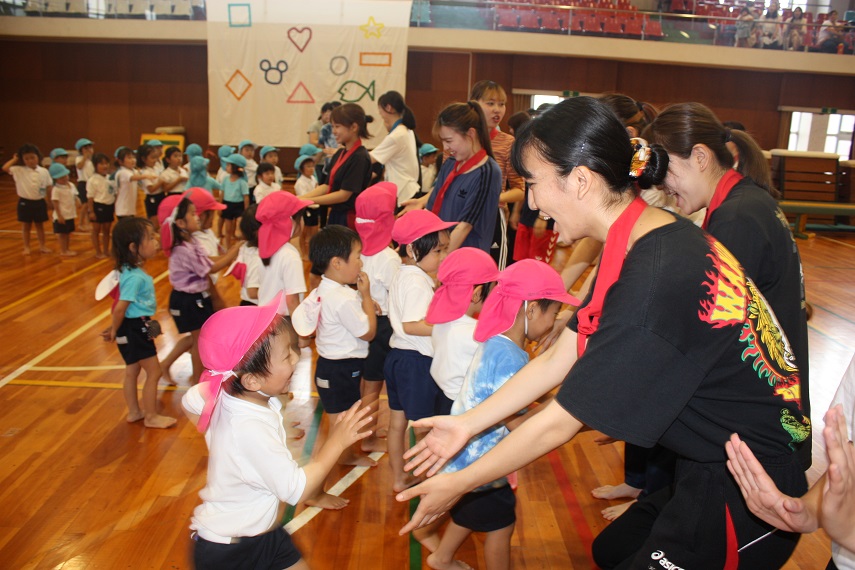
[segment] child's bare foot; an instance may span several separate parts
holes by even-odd
[[[319,495],[311,499],[306,500],[305,503],[307,505],[329,510],[340,510],[344,508],[349,504],[349,500],[341,497],[335,496],[325,492],[321,492]]]
[[[358,466],[375,467],[377,462],[361,451],[357,451],[352,447],[342,455],[339,460],[339,464],[344,465]]]
[[[612,522],[626,512],[631,505],[637,501],[633,500],[616,506],[609,507],[601,511],[603,518]]]
[[[366,453],[379,452],[387,452],[387,444],[385,440],[380,440],[377,436],[373,435],[364,439],[361,443],[361,450]]]
[[[53,250],[50,249],[44,246],[42,246],[39,248],[39,252],[41,253],[48,254],[53,253]]]
[[[100,252],[98,252],[95,254],[95,258],[98,259],[104,259],[108,256]]]
[[[177,386],[177,382],[172,377],[168,367],[161,366],[162,376],[166,383],[172,386]]]
[[[636,499],[642,490],[631,486],[625,483],[622,483],[618,485],[607,485],[593,489],[591,493],[595,498],[607,500],[613,500],[625,498],[632,499]]]
[[[60,252],[60,256],[65,257],[73,257],[78,255],[78,252],[69,250],[65,251]]]
[[[399,493],[418,483],[419,483],[424,479],[420,477],[415,477],[408,473],[406,473],[400,478],[396,478],[392,488],[394,493]]]
[[[177,423],[177,419],[172,417],[155,414],[145,418],[144,424],[146,428],[163,429],[173,427]]]
[[[23,250],[23,255],[31,255],[31,249],[28,247],[24,247]]]
[[[136,412],[129,412],[126,419],[128,423],[133,423],[142,420],[145,416],[144,412],[140,410]]]
[[[452,560],[449,562],[441,562],[436,555],[432,553],[426,558],[427,565],[434,570],[473,570],[473,568],[464,562],[457,560]]]
[[[429,527],[415,529],[412,533],[414,538],[425,548],[431,553],[435,552],[439,546],[440,542],[440,536],[437,531],[437,527],[434,523],[428,526]]]

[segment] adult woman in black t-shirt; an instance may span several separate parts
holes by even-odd
[[[371,159],[361,140],[370,137],[366,125],[374,120],[372,116],[367,115],[359,105],[348,103],[335,108],[331,113],[331,121],[334,136],[341,147],[331,158],[328,183],[320,186],[301,197],[311,200],[317,204],[331,206],[327,224],[344,225],[355,229],[355,198],[368,186],[371,175]]]
[[[799,376],[789,345],[762,296],[728,250],[689,222],[647,205],[634,194],[632,180],[642,188],[661,183],[668,165],[667,154],[660,147],[632,149],[622,124],[602,103],[583,97],[564,101],[522,129],[513,150],[514,167],[529,181],[534,205],[555,220],[557,229],[570,239],[593,237],[606,243],[596,284],[555,344],[518,373],[484,403],[460,416],[441,416],[416,422],[433,430],[408,455],[416,458],[406,467],[435,472],[475,434],[513,414],[560,383],[556,399],[536,410],[496,447],[465,470],[437,475],[397,496],[400,501],[421,495],[420,505],[404,532],[433,521],[465,492],[521,467],[573,438],[585,424],[617,439],[648,447],[657,443],[679,454],[673,498],[658,492],[636,504],[646,516],[635,528],[639,534],[594,555],[600,567],[773,568],[781,567],[796,546],[797,535],[769,532],[772,528],[750,515],[739,490],[727,471],[723,445],[733,431],[748,434],[777,485],[799,495],[806,490],[806,479],[792,449],[811,434],[798,402]]]

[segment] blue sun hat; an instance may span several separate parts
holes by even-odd
[[[222,145],[218,150],[218,155],[221,161],[225,159],[235,152],[234,146],[226,145]]]
[[[438,148],[433,145],[428,143],[423,143],[419,149],[418,153],[420,158],[430,154],[438,152]]]
[[[69,169],[63,165],[59,163],[54,163],[49,166],[48,170],[50,175],[53,180],[56,180],[69,175],[70,173]]]
[[[314,160],[314,155],[299,155],[294,164],[294,168],[301,173],[301,167],[304,162],[308,160]]]
[[[164,145],[163,144],[160,140],[156,139],[151,139],[146,142],[146,145],[152,147],[161,147]]]
[[[241,168],[246,168],[247,164],[246,158],[239,154],[234,153],[224,159],[225,163],[232,164]]]
[[[114,153],[114,158],[117,158],[118,160],[119,153],[123,150],[129,148],[123,145],[117,148]]]
[[[95,144],[90,139],[86,138],[81,138],[76,141],[75,146],[76,150],[79,151],[85,146],[91,145]]]
[[[68,156],[68,152],[65,149],[61,148],[54,148],[50,153],[50,157],[53,161],[54,160],[59,156]]]
[[[195,157],[199,157],[203,155],[203,150],[201,146],[195,143],[192,143],[185,148],[184,154],[188,156],[189,160]]]
[[[266,155],[272,152],[276,152],[279,150],[274,146],[267,145],[267,146],[262,147],[260,151],[260,157],[263,159],[265,155]]]
[[[310,143],[308,143],[301,146],[299,151],[299,155],[304,156],[313,156],[323,151],[322,149]]]
[[[238,146],[238,152],[240,152],[243,148],[247,146],[252,146],[255,150],[256,146],[251,140],[247,139],[242,141],[241,141]]]

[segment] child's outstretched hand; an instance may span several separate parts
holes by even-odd
[[[116,336],[115,331],[112,326],[111,326],[106,329],[99,334],[105,342],[111,342],[115,341]]]
[[[368,275],[364,272],[360,272],[357,278],[356,285],[358,290],[363,296],[370,295],[370,281]]]
[[[372,430],[361,431],[359,430],[371,422],[372,417],[368,415],[371,410],[371,406],[360,407],[363,401],[359,400],[350,409],[339,416],[336,422],[333,426],[329,438],[330,444],[337,445],[340,452],[343,452],[355,443],[371,435]]]

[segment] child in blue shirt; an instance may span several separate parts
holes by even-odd
[[[529,357],[524,348],[527,340],[536,340],[552,328],[561,304],[576,301],[566,293],[559,274],[547,264],[533,260],[523,260],[509,267],[499,275],[498,283],[487,299],[475,330],[474,339],[483,343],[478,349],[466,375],[459,395],[452,407],[452,415],[460,415],[485,400],[528,363]],[[437,546],[426,561],[433,568],[443,568],[450,565],[458,548],[472,532],[485,532],[484,553],[488,569],[510,567],[510,541],[515,525],[515,497],[505,477],[465,494],[450,511],[451,521],[437,545],[428,538],[420,540],[429,548]],[[445,472],[454,472],[465,468],[492,449],[508,432],[507,424],[498,424],[474,437],[444,468]]]

